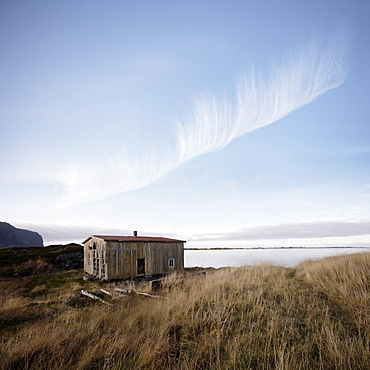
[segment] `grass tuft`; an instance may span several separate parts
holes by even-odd
[[[164,282],[160,294],[170,299],[102,297],[113,303],[111,307],[78,295],[82,288],[99,294],[100,288],[114,290],[115,282],[102,283],[82,281],[82,271],[43,272],[30,276],[15,278],[1,278],[0,285],[3,298],[0,309],[0,345],[1,369],[166,369],[367,369],[370,361],[370,253],[329,258],[315,262],[304,262],[294,268],[267,265],[211,270],[204,274],[185,279],[169,276]]]

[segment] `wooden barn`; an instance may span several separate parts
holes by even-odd
[[[174,271],[179,272],[184,269],[184,245],[185,241],[160,237],[144,237],[138,236],[136,231],[133,236],[109,236],[95,235],[91,236],[84,241],[84,269],[86,273],[94,277],[105,280],[119,279],[161,274],[167,274]]]

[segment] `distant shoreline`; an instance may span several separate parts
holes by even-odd
[[[196,250],[194,251],[203,250],[268,250],[289,249],[370,249],[370,245],[369,247],[365,247],[343,246],[325,246],[321,247],[317,246],[300,247],[296,246],[289,246],[287,247],[229,247],[220,247],[198,248],[184,248],[184,250]]]

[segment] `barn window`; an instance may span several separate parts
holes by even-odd
[[[174,258],[170,258],[168,261],[168,265],[171,269],[172,268],[175,266],[175,259]]]

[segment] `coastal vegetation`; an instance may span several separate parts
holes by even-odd
[[[0,284],[0,369],[7,369],[252,369],[369,369],[370,356],[370,253],[354,254],[327,258],[320,261],[306,261],[293,268],[270,265],[250,266],[209,270],[204,274],[184,278],[172,275],[164,280],[157,299],[140,295],[124,298],[118,295],[106,296],[100,290],[112,291],[119,286],[129,286],[142,291],[149,291],[149,285],[141,285],[137,282],[104,282],[83,280],[83,269],[67,270],[55,265],[54,260],[38,254],[33,260],[29,251],[28,257],[16,263],[15,253],[0,268],[1,275]],[[112,304],[108,305],[96,300],[92,300],[80,294],[81,290],[92,292]]]

